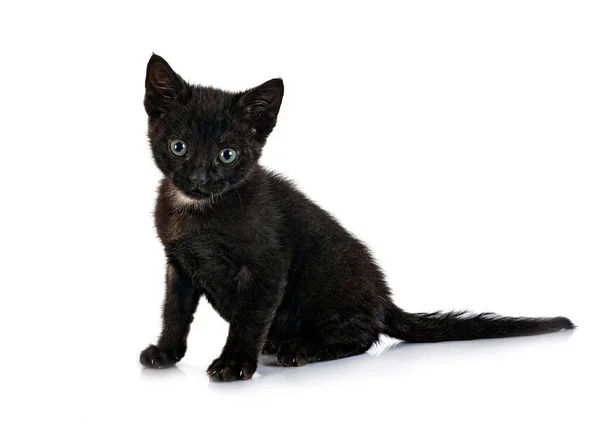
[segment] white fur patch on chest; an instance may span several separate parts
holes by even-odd
[[[171,193],[171,200],[172,204],[175,208],[184,209],[192,209],[201,210],[210,205],[212,200],[208,199],[196,199],[189,196],[184,193],[176,188],[175,187]]]

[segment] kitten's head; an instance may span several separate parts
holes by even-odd
[[[273,79],[245,92],[233,93],[213,88],[187,84],[159,55],[152,55],[147,66],[144,106],[148,115],[148,136],[156,164],[166,177],[172,181],[179,190],[189,198],[200,200],[221,194],[242,184],[257,163],[266,139],[275,126],[284,91],[282,79]]]

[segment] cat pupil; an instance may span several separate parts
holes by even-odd
[[[181,140],[176,139],[171,141],[170,146],[171,152],[175,155],[179,157],[185,156],[186,154],[186,147],[185,143]]]
[[[219,158],[222,162],[226,164],[230,164],[234,162],[236,160],[237,156],[237,152],[233,149],[229,148],[226,148],[221,150],[219,154]]]

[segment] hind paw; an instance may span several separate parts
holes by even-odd
[[[302,366],[315,360],[312,354],[312,346],[306,341],[304,339],[296,338],[283,342],[279,347],[277,355],[277,361],[278,365],[289,367]]]

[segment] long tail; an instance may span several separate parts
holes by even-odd
[[[540,318],[517,317],[505,317],[490,313],[473,314],[465,312],[408,313],[391,304],[386,317],[384,334],[409,342],[435,342],[510,337],[541,334],[570,329],[575,327],[569,319],[564,317]]]

